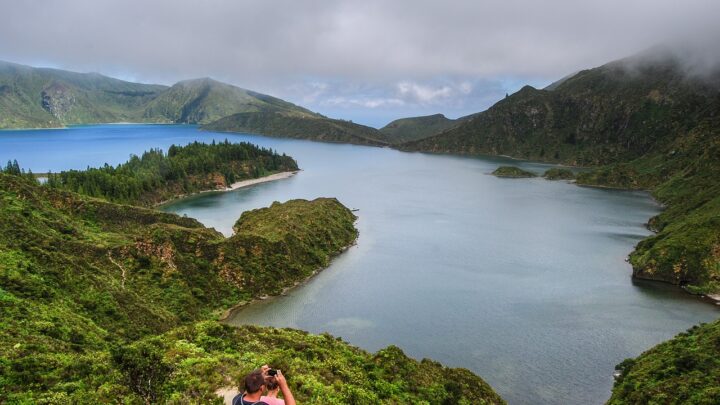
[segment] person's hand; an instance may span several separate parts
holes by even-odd
[[[277,372],[276,376],[275,376],[279,386],[282,387],[284,386],[287,387],[287,382],[281,371],[281,370],[278,369]]]

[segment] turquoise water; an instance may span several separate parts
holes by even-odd
[[[609,397],[614,365],[699,322],[715,320],[720,314],[716,308],[662,284],[633,284],[625,258],[639,240],[649,234],[643,224],[660,209],[646,194],[585,188],[539,179],[500,179],[487,175],[500,164],[512,163],[539,173],[548,166],[499,158],[470,158],[399,152],[387,149],[203,132],[191,126],[118,125],[78,127],[62,130],[0,131],[0,162],[16,157],[22,166],[37,172],[118,163],[146,149],[205,139],[248,141],[295,156],[303,171],[294,177],[225,193],[209,193],[176,202],[164,210],[189,215],[227,234],[242,211],[289,199],[332,196],[358,211],[359,244],[337,258],[329,268],[287,296],[262,302],[236,313],[229,322],[294,327],[316,332],[327,331],[372,352],[393,343],[415,358],[429,357],[448,365],[466,367],[484,377],[510,404],[600,404]]]

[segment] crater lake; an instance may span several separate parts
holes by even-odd
[[[492,157],[461,157],[400,152],[390,149],[199,131],[197,127],[178,125],[96,125],[54,130],[0,131],[0,160],[17,159],[23,168],[44,172],[120,163],[145,150],[198,141],[225,140],[251,142],[294,157],[303,171],[290,178],[226,192],[204,193],[163,206],[162,210],[190,216],[228,235],[241,212],[296,198],[335,197],[358,214],[358,244],[335,259],[330,267],[284,296],[259,302],[231,314],[228,324],[259,324],[331,333],[372,352],[393,343],[415,358],[430,357],[445,364],[468,368],[486,380],[511,404],[597,404],[609,399],[614,366],[625,358],[635,356],[699,322],[715,320],[720,314],[717,307],[663,284],[632,282],[630,265],[624,261],[637,242],[650,234],[644,224],[661,209],[646,193],[585,188],[568,183],[541,179],[503,179],[487,175],[500,165],[511,164],[541,174],[549,165]]]

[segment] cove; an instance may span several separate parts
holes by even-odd
[[[198,131],[194,126],[107,125],[74,127],[62,130],[0,131],[0,160],[17,159],[23,167],[39,172],[119,163],[149,148],[213,140],[247,141],[292,155],[304,171],[293,177],[224,193],[205,193],[162,207],[167,211],[190,216],[227,234],[241,212],[294,198],[336,197],[348,207],[358,209],[359,242],[309,282],[281,297],[261,302],[234,313],[228,321],[234,324],[253,323],[331,333],[371,351],[394,343],[415,358],[429,357],[452,366],[466,367],[483,377],[511,404],[561,403],[566,404],[602,403],[609,397],[614,365],[696,324],[718,318],[717,308],[668,286],[648,283],[633,284],[625,258],[637,242],[649,234],[644,225],[660,208],[644,193],[594,189],[540,179],[501,179],[487,175],[500,164],[513,164],[539,174],[549,166],[500,158],[474,158],[405,153],[387,149]]]

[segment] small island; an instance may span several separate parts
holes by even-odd
[[[570,169],[564,168],[550,168],[543,174],[543,178],[547,180],[575,180],[575,175]]]
[[[496,177],[513,178],[530,178],[537,177],[537,175],[533,173],[519,168],[515,166],[501,166],[491,173]]]

